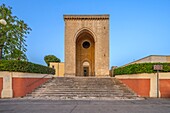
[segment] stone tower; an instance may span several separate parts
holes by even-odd
[[[65,27],[65,76],[94,76],[98,77],[107,76],[109,75],[109,15],[64,15]]]

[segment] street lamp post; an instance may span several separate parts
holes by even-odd
[[[6,25],[7,23],[4,19],[0,19],[0,24],[2,25]],[[1,44],[0,47],[0,61],[2,58],[2,52],[3,44]],[[0,33],[0,37],[1,39],[1,35]]]

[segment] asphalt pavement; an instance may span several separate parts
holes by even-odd
[[[0,99],[0,113],[170,113],[170,99],[155,99],[149,98],[151,99],[137,100],[46,100],[26,99]]]

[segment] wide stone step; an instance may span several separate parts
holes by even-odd
[[[73,93],[75,92],[70,93],[66,92],[64,92],[66,93],[62,92],[60,93],[34,93],[27,96],[33,96],[34,97],[39,96],[43,97],[47,96],[51,97],[49,96],[57,96],[55,97],[60,96],[58,97],[67,96],[77,96],[75,97],[79,96],[83,96],[82,97],[86,96],[90,96],[97,97],[95,96],[100,97],[98,96],[103,97],[118,97],[125,96],[130,97],[137,96],[135,94],[123,93],[124,94],[120,93],[115,93],[117,92],[113,93],[109,93],[111,94],[105,93],[100,93],[96,92],[92,93],[78,92]]]
[[[26,97],[24,98],[31,99],[41,99],[45,100],[43,99],[54,100],[121,100],[119,99],[123,100],[121,99],[126,100],[130,100],[128,99],[133,100],[140,100],[143,98],[135,97],[124,97],[126,96],[122,97],[123,96],[119,97],[79,97],[67,96],[63,97],[65,96],[61,97],[54,97],[56,96],[52,97],[47,96],[45,97]]]
[[[84,85],[80,84],[78,85],[51,85],[47,86],[49,85],[43,86],[41,87],[50,87],[48,86],[53,87],[114,87],[111,85]],[[115,87],[119,87],[121,85],[115,85]]]
[[[91,98],[89,99],[93,98],[100,99],[98,98],[111,99],[117,98],[122,99],[126,98],[127,99],[139,99],[139,97],[130,95],[129,96],[127,95],[114,96],[110,96],[106,95],[107,96],[102,96],[98,95],[100,96],[92,95],[83,95],[85,96],[79,95],[67,95],[53,96],[46,95],[42,96],[37,96],[33,97],[33,96],[27,98],[34,98],[49,99],[69,99],[67,98],[74,99],[84,99],[82,98],[86,99]]]
[[[121,88],[117,87],[108,88],[104,87],[106,88],[98,87],[90,87],[92,88],[88,87],[89,88],[85,87],[70,87],[72,88],[68,87],[42,87],[38,89],[47,89],[47,88],[51,90],[62,89],[69,89],[67,90],[72,89],[79,89],[77,90],[81,89],[79,90],[83,89],[92,90],[90,89],[95,90],[95,89],[98,90],[102,89],[109,90],[115,90],[122,89],[120,90],[125,89],[127,88],[125,88],[119,87]]]
[[[133,94],[130,92],[116,91],[87,91],[81,90],[83,91],[44,91],[46,92],[41,91],[37,92],[33,92],[32,94],[37,93],[50,93],[48,94],[53,93],[77,93],[75,92],[80,93],[78,92],[87,93],[126,93]]]
[[[100,84],[99,83],[91,84],[85,83],[84,85],[83,83],[77,84],[72,84],[74,83],[70,84],[64,83],[66,84],[51,84],[51,86],[80,86],[78,85],[86,86],[112,86],[114,84],[108,84],[106,85],[106,83]],[[116,85],[115,83],[114,85]],[[49,83],[49,85],[50,85],[50,84]]]
[[[38,92],[34,92],[31,94],[122,94],[121,92],[94,92],[96,91],[90,92],[85,92],[81,91],[83,92],[48,92],[42,93]],[[125,93],[127,94],[131,94],[132,93]],[[125,94],[124,92],[123,95],[124,94]]]
[[[101,89],[110,90],[123,89],[125,88],[113,87],[108,88],[110,87],[45,87],[48,88],[51,90],[60,89],[88,89],[86,90],[90,89],[95,90],[96,89],[100,90]]]
[[[104,89],[100,90],[102,89],[56,89],[52,90],[48,89],[38,89],[34,92],[43,92],[41,91],[45,92],[43,91],[48,92],[123,92],[121,93],[126,92],[131,92],[127,90],[128,91],[117,89],[119,90],[115,90],[111,89],[110,90]]]
[[[30,96],[40,96],[41,97],[50,96],[48,97],[53,96],[57,96],[55,97],[60,96],[60,97],[63,96],[77,96],[75,97],[79,96],[83,97],[87,96],[100,97],[98,96],[105,97],[116,97],[114,96],[118,97],[122,96],[126,96],[131,97],[129,96],[134,96],[136,95],[128,94],[119,94],[115,93],[111,94],[107,94],[93,93],[91,94],[87,93],[89,94],[85,93],[67,93],[63,94],[65,93],[50,94],[51,95],[44,93],[46,94],[33,94]]]
[[[72,90],[68,89],[70,90],[60,89],[56,89],[58,90],[46,90],[46,92],[125,92],[121,90],[96,90],[90,89],[92,90],[86,90],[84,89],[80,90],[76,89]],[[36,92],[40,92],[43,90],[38,90],[40,91],[36,91]]]

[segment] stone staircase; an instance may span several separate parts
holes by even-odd
[[[98,78],[78,77],[58,77],[52,79],[38,88],[33,92],[30,94],[26,94],[28,95],[24,98],[30,99],[34,99],[32,98],[39,99],[48,99],[67,100],[73,99],[78,100],[91,100],[95,99],[99,100],[104,99],[104,100],[117,99],[140,99],[137,95],[124,85],[115,78]]]

